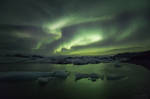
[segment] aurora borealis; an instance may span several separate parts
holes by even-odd
[[[0,51],[7,53],[14,53],[18,52],[23,53],[35,53],[47,55],[105,55],[114,54],[118,53],[125,52],[145,51],[150,49],[150,38],[149,19],[150,15],[149,12],[150,8],[149,4],[149,0],[12,0],[1,0],[0,3],[0,47]]]

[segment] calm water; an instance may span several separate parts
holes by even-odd
[[[38,71],[43,72],[48,72],[58,70],[66,70],[70,72],[70,74],[67,79],[63,80],[57,80],[51,81],[46,85],[41,87],[37,81],[25,82],[18,82],[8,83],[0,82],[0,99],[14,98],[23,99],[31,98],[46,99],[128,99],[139,99],[136,97],[145,97],[142,99],[148,99],[146,98],[150,91],[150,84],[149,86],[150,80],[150,71],[140,66],[135,65],[131,64],[120,63],[121,67],[117,67],[112,63],[103,63],[99,64],[77,65],[67,64],[69,65],[41,64],[8,64],[2,65],[0,70],[1,72],[16,71],[30,71],[34,72]],[[91,73],[104,74],[105,76],[110,75],[124,75],[128,78],[120,80],[108,80],[104,79],[104,80],[99,79],[95,82],[93,82],[87,79],[82,79],[77,81],[73,80],[75,79],[75,74],[78,73]]]

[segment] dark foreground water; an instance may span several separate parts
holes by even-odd
[[[114,63],[102,63],[100,64],[76,65],[69,64],[65,65],[45,64],[7,64],[1,65],[0,73],[1,72],[20,71],[41,72],[48,72],[58,70],[66,70],[70,72],[70,74],[67,79],[63,80],[59,80],[59,79],[53,81],[49,81],[47,85],[43,86],[42,86],[36,81],[13,82],[0,82],[0,99],[53,99],[147,99],[149,98],[150,90],[150,71],[140,66],[135,65],[131,64],[120,63],[121,67],[115,67]],[[123,75],[127,77],[125,79],[117,80],[111,80],[103,79],[105,80],[98,79],[97,81],[93,82],[92,81],[87,79],[87,78],[76,81],[75,80],[75,74],[78,73],[91,73],[104,74],[105,76],[110,75]]]

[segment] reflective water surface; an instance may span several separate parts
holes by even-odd
[[[150,92],[150,71],[140,66],[134,65],[135,64],[120,63],[120,67],[116,67],[113,63],[102,63],[100,64],[76,65],[68,64],[63,65],[61,64],[6,64],[2,66],[1,67],[0,71],[2,72],[17,71],[30,71],[34,72],[38,71],[43,72],[48,72],[58,70],[65,70],[69,72],[69,76],[64,80],[57,79],[55,80],[49,81],[47,85],[42,86],[36,81],[14,82],[0,82],[0,97],[1,99],[12,98],[19,98],[21,99],[26,98],[24,99],[31,98],[37,98],[42,99],[46,98],[53,99],[128,99],[137,99],[139,98],[148,99],[148,95]],[[82,79],[77,81],[75,81],[75,74],[77,73],[83,73],[87,74],[94,73],[101,75],[104,75],[104,80],[100,79],[96,80],[98,81],[93,82],[87,78]],[[113,80],[108,80],[107,77],[113,75],[119,76],[121,75],[125,76],[125,79]]]

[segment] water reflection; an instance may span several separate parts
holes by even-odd
[[[131,99],[137,94],[141,94],[141,95],[145,94],[149,94],[150,85],[149,87],[150,80],[149,77],[150,76],[150,72],[144,68],[142,67],[131,64],[120,63],[121,67],[117,67],[112,63],[104,63],[102,64],[95,64],[81,65],[83,66],[69,64],[65,65],[40,64],[15,64],[14,66],[8,65],[6,65],[7,69],[9,66],[9,71],[37,71],[48,72],[58,70],[65,70],[69,72],[70,73],[66,80],[62,80],[58,79],[51,81],[46,85],[44,86],[40,86],[36,81],[32,82],[12,83],[1,83],[0,87],[1,87],[0,91],[3,93],[2,96],[9,97],[19,97],[23,98],[27,96],[29,97],[40,98],[48,97],[50,98],[54,97],[53,99],[57,98],[74,99],[85,99],[83,98],[90,99],[111,99],[115,98],[122,99],[131,98]],[[93,82],[87,78],[78,80],[79,81],[75,81],[75,74],[78,73],[82,73],[87,74],[94,73],[105,76],[105,80],[99,79],[95,82]],[[127,77],[126,79],[116,80],[108,80],[106,77],[114,75],[118,76],[123,75]],[[3,68],[1,71],[7,70]]]

